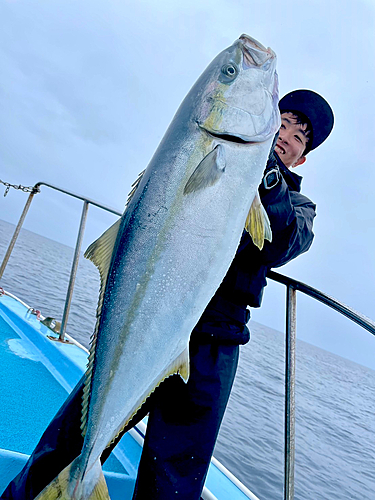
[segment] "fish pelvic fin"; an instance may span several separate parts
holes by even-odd
[[[261,250],[262,250],[265,240],[272,241],[272,233],[269,219],[267,213],[264,208],[259,198],[258,194],[256,194],[246,219],[245,226],[246,231],[250,234],[254,244]]]
[[[186,184],[184,190],[184,194],[187,194],[201,190],[214,185],[221,177],[225,170],[225,156],[224,147],[219,144],[211,152],[206,155],[196,168]]]
[[[95,353],[97,336],[100,320],[104,297],[104,294],[110,268],[112,257],[121,222],[121,218],[89,246],[83,256],[90,260],[95,264],[99,271],[100,277],[100,284],[99,295],[96,313],[97,320],[93,334],[90,343],[90,352],[87,365],[85,377],[85,384],[83,393],[81,425],[82,434],[85,435],[87,422],[87,414],[88,410],[91,379]]]
[[[77,485],[72,484],[72,468],[74,461],[69,465],[47,486],[39,494],[35,500],[69,500],[74,498],[74,500],[111,500],[103,473],[101,469],[100,460],[98,462],[94,467],[95,480],[91,476],[89,481],[87,481],[89,487],[89,491],[86,490],[84,481],[77,481]]]

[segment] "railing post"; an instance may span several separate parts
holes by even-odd
[[[71,270],[70,279],[68,287],[64,309],[63,318],[62,318],[60,335],[58,340],[64,341],[64,339],[69,313],[76,274],[78,265],[79,257],[83,236],[84,231],[86,223],[89,202],[85,200],[83,206],[79,230],[77,238],[74,256]]]
[[[33,198],[35,194],[39,192],[39,189],[35,188],[30,192],[24,208],[17,225],[10,243],[2,263],[0,269],[0,280],[2,277],[5,269],[20,231],[22,227],[25,218],[28,211]]]
[[[286,309],[287,313],[286,322],[286,338],[285,391],[285,458],[284,481],[284,500],[293,500],[294,496],[294,479],[295,457],[295,359],[296,337],[296,290],[292,285],[287,285],[287,300]]]

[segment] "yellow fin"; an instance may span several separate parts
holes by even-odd
[[[90,350],[85,377],[85,385],[83,394],[81,426],[83,436],[85,434],[89,401],[89,392],[96,345],[97,334],[100,320],[102,307],[104,298],[104,294],[114,248],[121,222],[121,219],[119,219],[93,243],[88,247],[84,255],[88,259],[92,261],[98,268],[100,276],[100,286],[98,302],[96,313],[97,320],[90,344]]]
[[[160,376],[157,381],[154,381],[145,392],[143,396],[137,401],[130,413],[130,417],[124,423],[119,431],[113,439],[108,443],[107,447],[116,440],[119,435],[123,433],[124,429],[137,413],[150,396],[163,381],[167,378],[173,375],[179,374],[186,384],[188,380],[190,373],[189,348],[187,346],[184,351],[174,360]]]
[[[190,372],[189,350],[188,347],[178,356],[171,368],[172,373],[170,374],[177,373],[178,373],[184,381],[186,383],[187,383],[189,378]]]
[[[104,476],[102,473],[102,476],[100,480],[95,486],[91,494],[88,498],[88,500],[110,500],[110,497]]]
[[[106,281],[108,274],[112,255],[121,222],[121,219],[119,219],[95,241],[88,247],[84,254],[84,257],[90,260],[98,267],[102,281]],[[136,180],[131,186],[131,190],[127,199],[126,208],[134,195],[143,177],[145,170],[143,170],[138,176]]]
[[[250,208],[245,224],[245,229],[250,235],[255,245],[261,250],[262,250],[265,240],[272,241],[272,235],[269,218],[259,198],[257,193]]]
[[[92,261],[96,265],[99,270],[100,276],[102,281],[106,282],[113,252],[121,221],[121,217],[94,242],[88,247],[84,254],[84,257]]]
[[[225,170],[225,158],[224,147],[218,144],[211,152],[206,155],[196,168],[186,184],[184,190],[184,194],[189,194],[213,185],[218,181]]]
[[[120,218],[94,242],[88,247],[83,256],[90,260],[95,264],[99,271],[100,277],[100,286],[98,302],[96,313],[97,320],[93,334],[90,343],[90,351],[85,376],[85,383],[83,393],[82,408],[81,425],[82,435],[84,436],[86,432],[88,409],[92,370],[95,354],[97,336],[100,320],[106,284],[110,268],[112,257],[122,218]],[[138,187],[143,177],[145,170],[139,174],[137,179],[132,185],[127,201],[126,206],[127,207]]]
[[[72,497],[68,491],[68,487],[70,483],[71,474],[72,463],[65,468],[54,480],[39,493],[35,500],[70,500]],[[74,497],[77,498],[85,498],[85,500],[110,500],[110,498],[104,476],[99,462],[97,467],[98,472],[98,480],[89,495]]]

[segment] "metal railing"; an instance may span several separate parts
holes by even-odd
[[[296,303],[297,291],[301,292],[324,304],[348,318],[370,332],[375,336],[375,322],[339,301],[316,289],[303,283],[270,270],[267,277],[286,286],[286,345],[285,368],[285,421],[284,434],[285,438],[284,471],[284,500],[292,500],[294,496],[295,443],[295,362],[296,340],[296,321],[297,307]]]
[[[335,310],[375,335],[375,322],[335,299],[320,291],[308,285],[270,270],[267,277],[286,286],[286,345],[285,368],[285,444],[284,467],[284,500],[293,500],[294,496],[295,443],[295,362],[296,340],[296,320],[297,308],[296,303],[297,291],[303,293]],[[82,241],[86,223],[88,208],[90,204],[116,215],[121,216],[121,212],[90,199],[53,185],[42,182],[38,182],[32,189],[18,223],[0,269],[0,280],[4,271],[34,195],[39,192],[41,186],[45,186],[83,201],[83,208],[76,243],[65,304],[59,340],[63,342],[65,334],[78,264]]]
[[[123,214],[117,210],[80,195],[54,185],[42,182],[38,182],[32,189],[30,193],[20,218],[17,225],[10,243],[0,268],[0,279],[1,279],[22,226],[33,199],[34,195],[40,192],[40,187],[45,186],[80,200],[83,201],[83,206],[78,234],[77,237],[72,265],[70,275],[69,283],[65,301],[63,316],[59,336],[57,340],[61,342],[66,342],[64,341],[74,286],[82,243],[87,217],[88,209],[90,204],[118,216]]]

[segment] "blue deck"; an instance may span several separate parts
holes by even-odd
[[[50,421],[84,372],[88,353],[75,345],[55,342],[46,338],[53,333],[32,315],[24,305],[10,297],[2,295],[0,299],[0,382],[2,389],[0,411],[0,493],[23,466]],[[131,498],[141,451],[141,443],[134,439],[134,433],[129,432],[123,438],[105,464],[104,469],[108,487],[112,500],[119,498],[125,500]],[[241,500],[254,497],[244,493],[212,463],[206,485],[217,499]]]
[[[37,443],[48,424],[69,393],[83,374],[86,365],[87,353],[79,347],[50,341],[46,336],[54,333],[37,320],[36,316],[27,312],[27,308],[10,297],[0,296],[0,383],[2,387],[0,413],[0,449],[8,451],[0,454],[0,493],[11,478],[20,470]],[[120,461],[112,454],[103,467],[107,477],[107,482],[113,498],[120,483],[122,490],[128,482],[129,499],[134,486],[135,474],[141,452],[141,446],[127,435],[126,438],[116,453],[122,455],[121,448],[127,445],[128,458]]]

